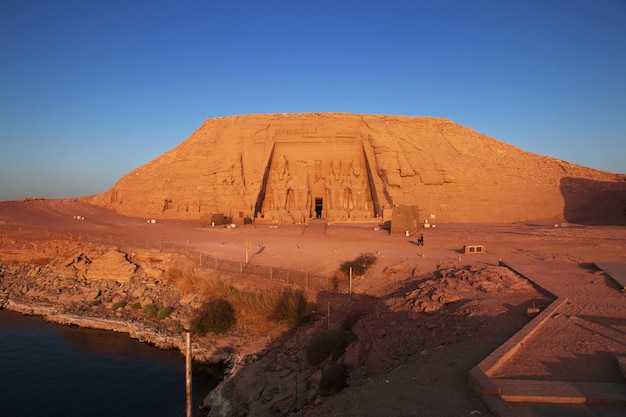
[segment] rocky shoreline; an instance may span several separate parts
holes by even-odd
[[[130,253],[106,246],[76,244],[60,241],[32,249],[3,251],[3,261],[0,265],[0,308],[27,315],[37,316],[55,324],[105,330],[124,333],[141,342],[148,343],[160,349],[175,349],[185,353],[185,332],[202,301],[198,294],[184,293],[166,282],[167,268],[187,268],[187,258],[179,254],[138,249]],[[224,370],[224,381],[203,401],[213,415],[228,415],[232,410],[232,387],[240,372],[273,350],[283,351],[282,344],[290,335],[277,342],[268,335],[259,334],[237,327],[225,335],[194,336],[192,346],[193,359],[197,364],[220,365]],[[277,386],[287,375],[273,373],[270,379],[249,392],[263,391],[268,386]],[[171,308],[171,314],[163,318],[144,310],[148,306]],[[293,351],[299,356],[298,362],[303,364],[302,349],[294,347]],[[303,382],[308,376],[306,366],[301,364]],[[280,407],[285,412],[292,408],[291,402]],[[279,399],[265,398],[271,404]],[[276,368],[283,369],[281,364],[276,364]],[[69,252],[74,254],[68,256],[61,255]]]
[[[45,305],[19,302],[14,301],[9,298],[2,308],[11,311],[27,315],[37,316],[49,322],[61,325],[104,330],[128,334],[132,338],[144,343],[148,343],[162,349],[177,349],[184,352],[184,346],[178,339],[183,339],[171,335],[159,333],[158,329],[138,321],[130,322],[130,323],[123,320],[103,317],[93,317],[71,313],[67,313],[58,309],[58,307]]]
[[[185,345],[183,333],[188,329],[195,310],[202,301],[198,294],[184,294],[175,287],[164,282],[167,268],[175,264],[185,268],[185,257],[170,253],[137,250],[132,253],[125,253],[116,248],[93,245],[88,246],[75,244],[68,248],[68,242],[52,242],[44,249],[3,251],[3,262],[0,266],[0,307],[23,314],[40,316],[46,320],[54,323],[126,333],[131,337],[162,349],[176,349],[184,353]],[[242,333],[223,338],[206,337],[193,342],[194,361],[210,364],[222,364],[233,361],[234,346],[244,346],[254,335]],[[165,317],[157,317],[157,310],[165,307],[172,311]],[[58,254],[69,251],[75,253],[67,257]]]

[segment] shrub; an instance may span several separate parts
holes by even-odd
[[[114,310],[114,311],[120,308],[122,308],[126,306],[126,303],[124,302],[117,302],[113,304],[112,305],[112,310]]]
[[[160,320],[167,318],[171,313],[173,309],[170,307],[163,307],[159,309],[157,313],[157,318]]]
[[[226,333],[236,322],[235,312],[231,304],[223,298],[209,300],[203,304],[196,314],[191,323],[191,331],[201,336],[205,335],[209,332],[216,334]]]
[[[369,269],[376,261],[376,256],[370,253],[361,253],[358,257],[351,261],[347,261],[341,264],[340,269],[344,274],[349,275],[350,271],[351,267],[353,275],[358,276],[365,274]]]
[[[131,308],[136,309],[140,309],[141,307],[141,306],[140,302],[136,302],[131,305]]]
[[[319,364],[328,358],[332,355],[335,358],[340,356],[344,353],[347,346],[351,343],[356,340],[356,335],[350,331],[344,330],[325,330],[313,337],[307,348],[306,355],[307,361],[314,366]]]
[[[361,314],[358,312],[353,312],[349,314],[342,320],[340,327],[341,326],[340,328],[344,330],[351,330],[354,325],[361,319]]]
[[[314,309],[314,304],[308,303],[304,292],[301,290],[294,291],[290,289],[286,289],[281,292],[277,298],[275,306],[270,318],[274,320],[287,322],[290,327],[296,327],[308,321]]]
[[[144,307],[143,310],[144,313],[152,315],[156,315],[158,311],[158,308],[153,304],[149,304]]]
[[[319,389],[322,395],[330,395],[336,393],[340,391],[347,386],[348,371],[345,365],[341,364],[334,364],[327,369],[324,373],[320,381]]]

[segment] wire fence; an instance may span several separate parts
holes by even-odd
[[[188,242],[183,244],[160,239],[141,239],[131,236],[119,236],[105,233],[54,231],[48,229],[41,231],[23,230],[2,225],[0,237],[0,251],[21,250],[36,251],[39,245],[48,245],[50,240],[68,241],[115,247],[130,254],[134,249],[156,250],[184,255],[200,267],[212,269],[223,273],[262,278],[319,291],[348,292],[349,284],[336,278],[314,274],[307,272],[256,264],[252,262],[235,261],[217,258],[196,250],[190,250]]]

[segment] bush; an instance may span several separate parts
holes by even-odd
[[[157,318],[160,320],[167,318],[171,313],[173,309],[170,307],[163,307],[159,309],[157,313]]]
[[[220,298],[210,300],[204,303],[202,307],[197,312],[191,323],[191,331],[202,336],[210,332],[214,334],[219,334],[226,333],[236,322],[235,312],[233,307],[227,300]]]
[[[135,309],[139,309],[141,308],[141,304],[138,302],[136,302],[131,305],[131,308]]]
[[[377,260],[376,256],[370,253],[361,253],[358,257],[351,261],[346,261],[340,265],[340,269],[344,274],[349,275],[350,271],[350,268],[352,268],[352,272],[354,276],[360,276],[364,274]]]
[[[357,312],[353,312],[349,314],[342,320],[340,327],[341,326],[340,328],[344,330],[351,330],[354,325],[361,319],[361,313]]]
[[[345,365],[341,364],[334,364],[325,371],[321,379],[319,389],[323,396],[332,394],[336,393],[340,391],[347,386],[348,371]]]
[[[115,311],[116,310],[122,308],[126,306],[126,303],[124,302],[117,302],[113,304],[111,308]]]
[[[296,327],[308,321],[314,309],[314,304],[308,303],[304,292],[301,290],[294,291],[290,289],[286,289],[281,292],[276,300],[276,304],[270,318],[274,320],[287,322],[290,327]]]
[[[158,308],[153,304],[149,304],[144,307],[143,310],[144,313],[152,315],[156,315],[158,311]]]
[[[356,340],[356,335],[350,331],[344,330],[325,330],[313,337],[307,348],[306,355],[307,361],[314,366],[319,364],[331,356],[335,358],[341,356],[349,344]]]

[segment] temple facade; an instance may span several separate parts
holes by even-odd
[[[272,151],[255,218],[284,223],[305,223],[314,218],[322,218],[330,220],[365,219],[376,217],[379,211],[373,193],[372,178],[362,142],[355,140],[336,141],[312,140],[305,142],[276,142]]]

